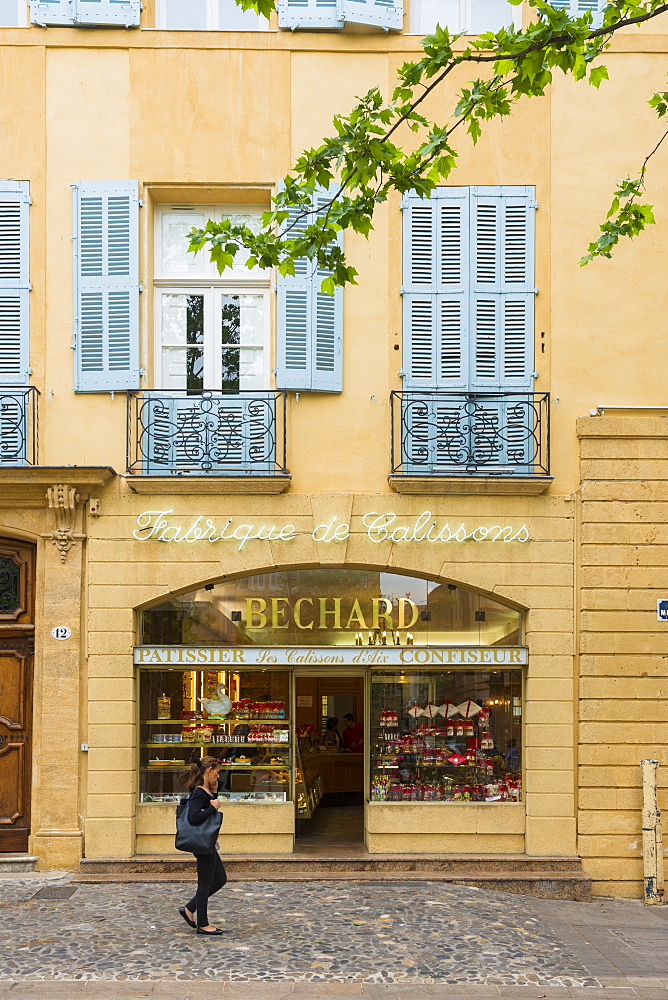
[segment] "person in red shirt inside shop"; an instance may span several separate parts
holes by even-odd
[[[363,753],[364,747],[363,725],[360,723],[355,723],[354,717],[351,712],[343,715],[344,729],[342,736],[344,748],[355,753]]]

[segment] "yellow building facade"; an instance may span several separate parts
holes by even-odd
[[[298,154],[329,132],[332,116],[374,85],[389,93],[398,66],[419,53],[418,35],[435,15],[427,7],[359,15],[339,6],[326,24],[287,4],[268,22],[241,20],[225,5],[119,4],[17,2],[16,22],[0,29],[0,192],[9,260],[0,291],[5,296],[0,467],[3,695],[0,705],[0,852],[31,852],[45,868],[77,868],[81,860],[173,855],[175,780],[195,749],[225,756],[230,774],[221,851],[230,856],[291,854],[297,822],[311,812],[307,759],[340,690],[328,681],[348,677],[366,733],[360,770],[364,846],[370,855],[579,858],[598,895],[641,896],[642,856],[640,760],[668,762],[667,639],[656,602],[668,596],[666,396],[658,352],[666,312],[664,227],[668,198],[659,167],[649,181],[659,225],[606,262],[577,266],[606,211],[614,179],[633,172],[661,130],[645,105],[665,67],[664,19],[616,37],[606,60],[612,79],[598,90],[558,78],[544,99],[520,103],[511,119],[489,126],[475,149],[462,139],[458,169],[426,205],[397,197],[379,208],[370,240],[346,232],[345,251],[360,276],[334,303],[319,298],[311,275],[291,283],[241,269],[221,277],[184,253],[185,233],[203,217],[257,218]],[[458,225],[458,277],[446,276],[451,219]],[[464,72],[432,104],[449,109]],[[225,694],[236,706],[208,713],[201,705]],[[486,248],[482,224],[491,212],[498,229]],[[460,11],[462,26],[479,17],[474,2]],[[267,752],[254,764],[250,734]]]

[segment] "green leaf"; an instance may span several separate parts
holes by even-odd
[[[609,79],[607,67],[603,66],[598,66],[591,69],[589,76],[589,80],[590,84],[597,88],[599,88],[602,81]]]

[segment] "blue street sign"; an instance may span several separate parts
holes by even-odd
[[[659,621],[668,621],[668,599],[657,599],[657,617]]]

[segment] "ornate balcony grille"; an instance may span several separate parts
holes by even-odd
[[[38,430],[37,398],[40,392],[34,387],[12,387],[0,387],[0,467],[25,466],[37,464]]]
[[[234,393],[212,390],[190,395],[185,391],[128,392],[128,472],[139,475],[186,475],[241,476],[286,474],[286,393],[278,391],[242,391]]]
[[[392,473],[397,474],[425,474],[447,476],[549,476],[549,393],[500,393],[396,391],[391,394],[392,424]]]

